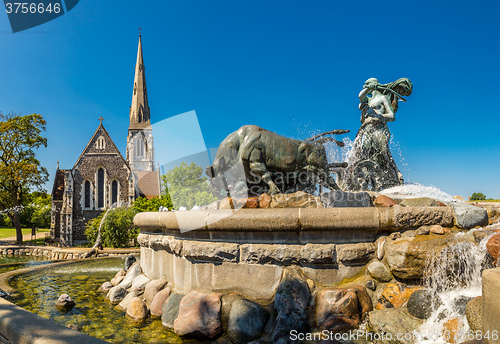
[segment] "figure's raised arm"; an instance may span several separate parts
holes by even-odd
[[[361,103],[367,103],[368,99],[368,96],[371,91],[371,89],[367,88],[363,88],[363,90],[359,93],[358,97],[359,97]]]

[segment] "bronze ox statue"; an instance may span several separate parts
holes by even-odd
[[[254,125],[246,125],[229,135],[220,145],[212,165],[206,168],[206,173],[210,178],[210,184],[213,194],[217,197],[235,196],[242,195],[255,196],[265,192],[271,194],[304,191],[311,193],[315,191],[317,183],[331,190],[340,190],[330,173],[339,167],[345,167],[346,163],[329,163],[323,143],[331,141],[342,147],[343,143],[325,135],[347,134],[348,130],[336,130],[317,135],[303,141],[287,138]]]

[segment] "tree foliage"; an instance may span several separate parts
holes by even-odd
[[[145,197],[141,197],[136,199],[132,206],[138,212],[158,212],[160,207],[161,206],[172,210],[173,208],[172,202],[169,195],[165,195],[160,198],[159,197],[155,197],[148,199]]]
[[[96,218],[87,222],[86,226],[85,235],[92,244],[97,238],[99,227],[102,221],[101,234],[101,243],[106,247],[125,247],[129,246],[130,242],[135,241],[139,233],[139,229],[133,225],[133,218],[137,212],[133,207],[125,208],[115,208],[103,213]]]
[[[22,235],[20,217],[20,212],[23,206],[29,202],[27,195],[31,188],[41,188],[44,183],[48,180],[48,174],[46,169],[41,166],[35,155],[35,150],[41,147],[47,147],[47,139],[40,134],[46,129],[46,123],[42,116],[38,114],[34,114],[22,116],[13,114],[9,115],[4,115],[0,113],[0,208],[9,218],[13,223],[16,228],[16,234],[18,243],[22,243]]]
[[[51,200],[50,196],[51,195],[36,191],[27,195],[27,199],[28,205],[23,208],[20,214],[20,221],[22,226],[30,227],[34,226],[40,228],[49,228],[51,219]]]
[[[473,193],[470,198],[470,200],[476,201],[479,200],[486,200],[486,196],[482,193]]]
[[[181,164],[168,171],[166,174],[161,177],[164,188],[163,192],[170,196],[174,207],[177,211],[180,207],[184,207],[187,209],[191,209],[196,205],[200,206],[208,204],[215,200],[210,191],[207,182],[208,178],[202,176],[203,172],[201,167],[193,162],[189,165],[183,161]]]

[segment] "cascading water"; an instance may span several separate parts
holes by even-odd
[[[428,259],[424,276],[424,285],[433,295],[433,311],[430,316],[415,333],[416,344],[443,344],[452,342],[460,343],[469,330],[469,326],[465,314],[465,307],[468,301],[475,297],[480,296],[482,292],[482,280],[481,275],[483,270],[491,267],[490,258],[486,249],[486,244],[490,237],[485,238],[478,244],[474,243],[471,230],[467,234],[461,233],[455,235],[457,242],[432,255]],[[454,322],[458,326],[445,328],[446,323]],[[453,341],[455,336],[457,340]]]

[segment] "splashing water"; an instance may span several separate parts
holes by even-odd
[[[465,314],[465,306],[470,299],[482,294],[482,270],[492,267],[486,248],[486,244],[490,236],[483,239],[478,245],[470,241],[461,241],[457,240],[471,237],[470,233],[466,234],[456,234],[456,243],[445,248],[428,259],[424,277],[424,285],[433,293],[433,300],[436,308],[429,317],[416,332],[417,338],[421,335],[428,335],[432,338],[420,338],[415,344],[444,344],[449,342],[445,337],[453,338],[457,334],[468,334],[469,326]],[[454,332],[452,328],[449,333],[444,332],[445,323],[453,319],[458,319],[460,333]],[[460,336],[456,342],[462,342]]]
[[[96,250],[101,244],[102,231],[102,227],[107,216],[109,211],[118,207],[118,203],[115,203],[110,206],[112,207],[107,208],[105,213],[103,217],[100,222],[98,230],[98,234],[94,245],[92,249],[92,250]],[[129,206],[128,202],[125,202],[120,205],[127,208]]]
[[[400,198],[412,198],[427,197],[444,202],[453,202],[453,197],[436,187],[432,186],[428,187],[417,183],[409,183],[382,190],[380,193],[389,197]]]

